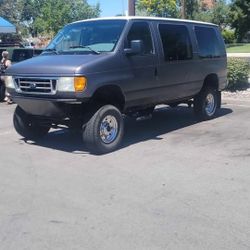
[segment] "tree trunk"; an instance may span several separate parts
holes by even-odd
[[[184,19],[186,18],[186,1],[185,0],[181,0],[181,18]]]

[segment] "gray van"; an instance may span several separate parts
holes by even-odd
[[[172,107],[182,103],[193,105],[194,111],[199,119],[204,120],[213,118],[221,104],[221,91],[227,86],[226,57],[225,45],[218,28],[215,24],[184,20],[161,18],[133,17],[116,17],[85,20],[72,23],[64,27],[56,36],[40,56],[15,64],[7,70],[6,83],[9,92],[17,105],[13,120],[16,131],[25,138],[35,140],[47,134],[50,128],[62,125],[72,128],[81,128],[84,143],[90,151],[98,154],[110,152],[118,148],[122,140],[124,129],[123,115],[138,117],[151,115],[156,105],[161,104],[166,104]]]

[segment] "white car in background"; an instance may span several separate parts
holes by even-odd
[[[34,48],[35,46],[36,45],[32,42],[26,41],[23,43],[24,48]]]

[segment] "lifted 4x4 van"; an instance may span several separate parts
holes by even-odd
[[[28,139],[37,139],[47,134],[51,127],[62,125],[72,128],[78,127],[82,129],[82,139],[92,153],[106,153],[115,150],[120,144],[123,136],[124,128],[123,115],[137,116],[150,115],[157,104],[166,104],[173,106],[183,103],[192,103],[196,114],[201,119],[205,120],[213,118],[221,103],[221,90],[227,86],[226,71],[226,53],[224,43],[217,26],[213,24],[183,20],[160,18],[128,17],[119,17],[86,20],[69,24],[60,31],[40,56],[14,65],[7,70],[6,82],[9,91],[17,105],[14,115],[14,125],[17,132],[22,136]]]

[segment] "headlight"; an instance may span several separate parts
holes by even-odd
[[[60,77],[57,82],[57,90],[59,91],[68,92],[72,92],[76,91],[74,89],[74,78],[72,77]]]
[[[5,84],[7,88],[15,89],[15,85],[14,80],[12,76],[5,76],[4,79]]]
[[[85,77],[81,76],[77,77],[60,77],[57,82],[57,89],[58,91],[67,92],[81,92],[85,89],[87,84],[87,80]]]

